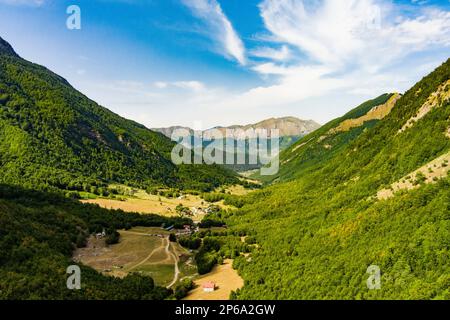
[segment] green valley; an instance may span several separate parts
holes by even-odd
[[[450,179],[448,166],[450,147],[450,59],[403,94],[385,93],[361,104],[349,112],[317,129],[314,122],[302,135],[285,135],[279,173],[270,177],[246,172],[247,178],[221,165],[174,165],[170,154],[176,144],[163,134],[120,116],[99,105],[76,90],[64,79],[46,68],[22,59],[7,42],[0,39],[0,299],[113,299],[126,300],[203,299],[216,289],[213,281],[217,279],[230,299],[253,300],[409,300],[450,300]],[[66,290],[66,268],[75,263],[83,268],[82,290]],[[380,268],[380,289],[372,290],[367,284],[370,267]],[[221,290],[211,297],[225,298]],[[201,289],[202,281],[208,281],[210,286]]]

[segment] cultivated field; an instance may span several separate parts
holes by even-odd
[[[232,267],[232,260],[227,259],[222,265],[216,266],[214,268],[211,272],[194,280],[196,288],[189,293],[185,300],[228,300],[231,292],[240,288],[244,285],[244,281]],[[209,281],[216,283],[216,290],[213,292],[203,292],[202,284]]]

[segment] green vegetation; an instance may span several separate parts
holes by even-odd
[[[304,138],[281,154],[282,167],[279,174],[264,182],[278,182],[246,196],[232,196],[224,192],[202,195],[207,202],[223,201],[239,209],[233,211],[214,210],[208,214],[200,226],[208,229],[178,240],[180,244],[196,252],[195,261],[200,275],[208,272],[225,258],[232,258],[246,285],[232,294],[234,299],[450,299],[450,177],[435,180],[433,184],[427,184],[423,174],[415,176],[416,190],[398,192],[394,197],[381,201],[376,198],[377,192],[406,176],[450,150],[450,139],[445,135],[450,125],[450,104],[447,99],[404,132],[399,132],[441,84],[450,79],[450,59],[406,93],[384,119],[368,121],[359,127],[340,132],[332,131],[344,120],[357,118],[390,99],[389,93],[369,101]],[[83,287],[80,291],[66,290],[66,267],[72,263],[71,254],[75,248],[85,246],[87,235],[106,230],[108,243],[118,242],[117,229],[139,226],[172,226],[179,228],[193,222],[188,219],[132,214],[105,210],[93,205],[84,205],[74,200],[84,192],[104,195],[113,191],[107,187],[112,182],[144,188],[157,195],[156,187],[164,186],[174,198],[183,190],[212,191],[222,184],[236,182],[237,178],[227,170],[214,166],[174,166],[168,159],[173,144],[165,138],[131,121],[123,119],[90,101],[72,88],[65,80],[41,67],[22,60],[0,38],[0,147],[0,183],[25,186],[33,189],[66,191],[47,193],[0,185],[0,299],[162,299],[170,297],[172,292],[156,286],[151,278],[135,274],[121,280],[104,276],[87,267],[82,267]],[[382,274],[380,290],[368,290],[366,269],[372,265],[379,266]],[[175,290],[175,298],[182,298],[193,283],[183,282]],[[150,272],[170,273],[169,267]],[[186,209],[179,205],[179,213]]]
[[[272,176],[260,176],[258,172],[254,177],[265,182],[284,181],[292,180],[303,175],[313,171],[324,162],[332,158],[338,154],[364,132],[375,125],[378,121],[376,120],[368,121],[361,126],[350,130],[346,132],[341,132],[331,133],[330,130],[336,127],[343,121],[349,119],[355,119],[361,117],[374,107],[386,103],[393,94],[383,94],[375,99],[365,102],[342,117],[336,119],[331,121],[315,131],[299,140],[298,142],[285,151],[281,153],[280,158],[281,167],[279,174]]]
[[[187,296],[188,292],[194,288],[194,282],[190,279],[184,279],[176,288],[174,293],[174,297],[179,300]]]
[[[202,198],[206,201],[211,203],[215,203],[224,200],[224,204],[227,205],[233,206],[237,208],[241,208],[244,204],[244,200],[243,197],[224,193],[206,193],[202,195]]]
[[[119,183],[146,189],[149,186],[167,186],[183,189],[210,191],[221,185],[239,183],[234,173],[219,166],[193,165],[175,166],[170,159],[170,154],[174,145],[168,138],[137,123],[123,118],[98,105],[77,91],[64,79],[43,67],[26,61],[17,56],[6,42],[1,39],[2,45],[0,51],[0,134],[2,138],[0,142],[0,183],[19,185],[29,188],[44,190],[58,189],[88,192],[99,195],[106,195],[106,186],[111,183]]]
[[[386,118],[368,126],[344,133],[348,138],[336,150],[319,152],[318,136],[335,126],[341,119],[304,138],[303,142],[312,140],[305,150],[293,147],[282,154],[282,159],[294,156],[294,160],[281,169],[280,180],[293,180],[265,188],[246,197],[245,205],[236,213],[222,217],[232,231],[248,234],[258,245],[249,260],[242,256],[235,260],[235,264],[245,281],[245,286],[233,296],[242,299],[450,299],[450,178],[438,180],[433,184],[423,184],[419,189],[401,193],[386,201],[378,201],[375,197],[378,190],[393,183],[450,150],[450,140],[444,134],[450,123],[450,105],[448,99],[403,133],[398,132],[439,86],[450,78],[450,59],[406,93]],[[381,290],[368,290],[366,269],[371,265],[379,265],[382,273]]]

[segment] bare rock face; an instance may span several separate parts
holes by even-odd
[[[303,136],[312,132],[319,128],[319,124],[312,120],[302,120],[295,117],[284,117],[282,118],[270,118],[254,124],[242,125],[235,125],[227,127],[216,127],[211,129],[205,130],[206,134],[213,129],[221,131],[225,135],[226,131],[256,129],[278,129],[280,137],[289,136]],[[156,128],[152,130],[162,133],[170,138],[173,132],[179,129],[183,129],[192,134],[193,130],[189,128],[185,127],[173,126],[175,127],[163,128]]]

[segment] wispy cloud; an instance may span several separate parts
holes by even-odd
[[[199,81],[192,80],[190,81],[182,81],[168,82],[158,81],[154,83],[154,86],[159,89],[175,88],[189,90],[196,92],[200,92],[205,90],[206,88],[205,84]]]
[[[279,48],[280,49],[276,49],[269,47],[262,47],[252,50],[249,54],[254,57],[261,58],[278,61],[285,61],[289,60],[292,56],[292,54],[288,46],[284,45]]]
[[[391,62],[415,51],[420,51],[438,45],[448,45],[450,40],[450,13],[434,9],[427,9],[421,10],[417,17],[409,18],[396,14],[390,2],[381,0],[328,0],[316,1],[311,6],[311,1],[293,0],[265,0],[260,5],[261,15],[267,29],[275,39],[282,43],[288,43],[307,55],[312,61],[337,68],[351,65],[381,67]]]
[[[438,65],[440,61],[429,59],[421,62],[411,57],[416,53],[424,53],[436,50],[447,50],[450,45],[450,12],[427,6],[423,6],[415,10],[414,15],[406,14],[401,7],[388,0],[262,0],[259,6],[260,14],[266,29],[264,36],[259,38],[261,46],[248,52],[248,57],[264,59],[249,61],[247,66],[265,79],[265,84],[237,94],[230,92],[213,103],[217,110],[238,110],[257,113],[265,108],[278,109],[296,104],[301,106],[303,101],[317,97],[325,97],[334,95],[338,92],[342,95],[372,96],[379,94],[408,88],[420,75],[424,75]],[[211,15],[211,10],[207,10],[215,1],[192,1],[197,4],[196,10],[205,19]],[[336,100],[332,102],[340,107],[346,107]],[[426,65],[427,70],[421,70],[421,65]]]
[[[267,58],[266,62],[256,62],[251,65],[252,70],[273,81],[270,85],[257,87],[223,102],[224,106],[244,108],[249,107],[280,106],[300,102],[305,99],[316,96],[324,96],[336,89],[355,94],[375,94],[403,88],[412,73],[407,70],[408,57],[415,53],[447,49],[450,45],[450,12],[426,7],[417,10],[415,16],[402,15],[401,10],[390,1],[378,0],[322,0],[314,1],[292,0],[264,0],[259,5],[260,13],[267,31],[266,38],[283,49],[279,50],[265,48],[252,51],[253,56]],[[403,64],[401,75],[395,74],[392,70]],[[294,62],[288,60],[296,55]]]
[[[46,3],[48,1],[44,0],[0,0],[0,4],[17,5],[39,6],[40,6]]]
[[[242,65],[246,65],[247,62],[245,48],[242,41],[229,20],[223,11],[219,3],[215,0],[181,0],[192,12],[196,17],[202,20],[208,29],[208,35],[217,42],[224,56],[230,57],[238,61]]]

